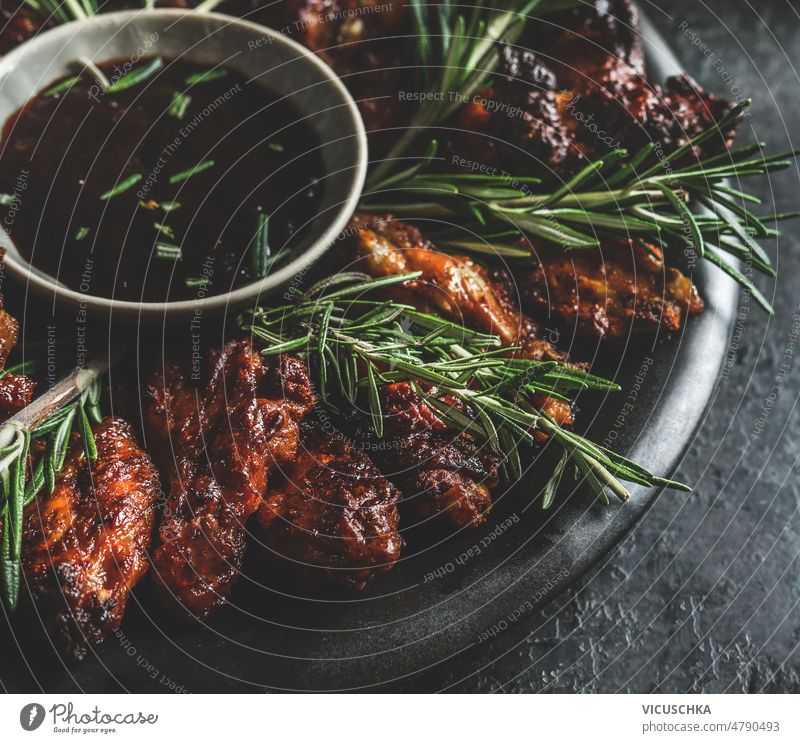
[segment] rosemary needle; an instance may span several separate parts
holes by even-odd
[[[192,100],[191,96],[180,92],[173,92],[171,105],[168,110],[169,115],[177,119],[182,120]]]
[[[61,81],[43,93],[43,97],[54,97],[60,93],[68,91],[73,86],[80,80],[80,76],[74,76]]]
[[[164,66],[162,57],[156,57],[145,64],[127,73],[114,81],[107,87],[106,92],[113,94],[125,90],[142,82],[151,76]]]
[[[251,242],[250,252],[250,266],[251,278],[261,278],[266,275],[268,269],[270,264],[269,260],[271,252],[269,244],[268,234],[269,226],[269,216],[259,212],[257,220],[257,227],[253,238]]]
[[[214,166],[215,162],[212,160],[208,160],[171,176],[169,179],[170,184],[176,184],[188,179],[189,178]]]
[[[175,237],[174,231],[171,226],[162,224],[157,222],[154,225],[155,229],[159,231],[162,234],[171,239],[174,239]]]
[[[222,69],[218,69],[214,70],[207,70],[191,74],[186,78],[185,83],[188,86],[204,83],[226,76],[227,72]]]
[[[100,196],[100,199],[105,201],[123,193],[129,189],[141,180],[143,176],[137,173],[126,178],[111,189]]]
[[[212,283],[211,279],[203,277],[187,277],[184,281],[185,285],[189,288],[196,288],[208,286]]]
[[[158,258],[176,261],[182,259],[182,252],[180,247],[171,243],[161,242],[156,242],[156,254]]]

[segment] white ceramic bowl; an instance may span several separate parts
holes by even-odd
[[[27,283],[28,290],[45,300],[81,306],[91,312],[109,314],[134,321],[167,320],[198,312],[216,312],[251,303],[303,275],[306,269],[326,251],[346,225],[356,207],[363,185],[367,164],[367,139],[357,106],[337,75],[311,52],[280,33],[254,23],[219,14],[207,14],[178,10],[112,12],[62,25],[23,44],[0,60],[0,123],[4,123],[25,102],[56,79],[74,73],[76,58],[83,56],[97,63],[148,56],[179,58],[204,66],[224,65],[250,78],[260,80],[274,93],[284,96],[304,115],[319,137],[326,176],[321,204],[303,242],[295,250],[292,260],[262,279],[227,293],[185,301],[163,303],[122,301],[71,290],[27,262],[16,249],[7,233],[0,229],[0,241],[6,250],[5,264],[10,278]]]

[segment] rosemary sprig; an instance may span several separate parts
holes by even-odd
[[[749,101],[734,108],[728,115],[676,151],[655,159],[652,143],[628,159],[628,153],[620,149],[589,165],[552,193],[540,193],[538,178],[519,178],[506,174],[492,176],[427,172],[435,157],[435,143],[421,162],[376,184],[364,197],[363,209],[389,211],[403,218],[439,216],[458,221],[459,227],[430,237],[446,249],[534,260],[532,251],[519,238],[542,239],[570,249],[599,248],[603,241],[634,239],[663,248],[687,249],[721,269],[750,291],[753,297],[769,314],[773,307],[748,277],[720,255],[725,252],[769,276],[776,275],[769,258],[756,240],[780,235],[769,223],[798,216],[798,212],[758,216],[747,206],[760,200],[729,185],[749,176],[768,174],[789,167],[799,151],[769,156],[760,143],[701,160],[689,157],[694,148],[725,129],[748,107]],[[705,208],[703,214],[691,210],[691,203]],[[473,236],[464,240],[464,232]]]
[[[50,493],[55,489],[56,475],[63,467],[73,431],[79,431],[86,456],[91,462],[97,459],[97,450],[91,427],[91,420],[99,422],[102,417],[99,406],[102,389],[99,376],[107,365],[101,364],[78,370],[0,427],[0,524],[2,531],[0,542],[0,579],[4,599],[9,610],[14,611],[18,602],[21,577],[21,565],[23,514],[25,508],[46,485]],[[31,444],[38,439],[45,439],[45,445],[32,472],[28,475],[28,463]]]
[[[392,382],[408,382],[447,425],[485,440],[503,459],[506,477],[516,479],[523,475],[519,448],[534,445],[534,431],[540,431],[560,447],[602,499],[607,488],[624,501],[630,496],[621,481],[688,489],[682,484],[660,478],[618,454],[560,426],[534,403],[534,395],[544,395],[562,400],[581,390],[619,391],[618,385],[589,373],[551,361],[515,358],[496,336],[471,330],[458,324],[392,301],[364,297],[372,292],[421,276],[417,273],[372,279],[361,273],[343,273],[321,281],[293,303],[274,308],[260,308],[240,315],[239,325],[262,343],[265,356],[289,351],[306,357],[315,371],[317,388],[324,403],[336,412],[336,400],[367,404],[376,434],[381,435],[383,418],[378,387]],[[545,507],[552,503],[556,482],[545,487]],[[558,467],[553,477],[560,479],[565,463]]]
[[[498,42],[513,43],[522,33],[528,16],[543,14],[582,4],[577,0],[529,0],[521,4],[518,0],[477,0],[465,14],[463,6],[450,0],[434,3],[417,0],[409,0],[416,28],[418,72],[418,84],[421,91],[432,95],[424,96],[412,119],[395,144],[370,176],[369,184],[380,182],[423,132],[442,123],[468,99],[486,84],[499,63]]]

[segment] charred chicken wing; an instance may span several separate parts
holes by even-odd
[[[637,7],[629,0],[597,0],[529,23],[517,44],[501,46],[501,65],[494,85],[456,113],[454,132],[447,147],[456,155],[493,164],[511,173],[552,173],[561,181],[589,161],[594,161],[621,147],[633,152],[652,141],[662,152],[670,152],[721,119],[732,107],[732,103],[710,95],[688,76],[670,77],[663,86],[646,78]],[[723,134],[706,141],[696,155],[718,154],[731,144],[735,131],[735,125]]]
[[[422,271],[422,277],[390,290],[394,299],[414,305],[422,311],[435,313],[479,331],[496,334],[508,345],[521,345],[525,357],[555,360],[564,358],[551,344],[539,337],[539,329],[534,320],[520,312],[513,302],[507,286],[492,281],[486,270],[467,257],[449,255],[437,250],[422,235],[418,229],[389,215],[380,216],[356,215],[351,223],[351,231],[354,235],[346,244],[344,251],[349,261],[348,270],[361,270],[375,277]]]
[[[44,615],[53,639],[66,653],[81,658],[89,646],[98,644],[119,627],[131,590],[148,569],[148,554],[159,490],[158,472],[149,457],[138,445],[128,424],[122,420],[107,418],[94,429],[98,455],[94,463],[88,462],[78,436],[71,444],[63,470],[58,474],[54,491],[33,501],[24,512],[23,569],[39,612]]]
[[[272,553],[291,562],[293,574],[310,586],[345,585],[361,589],[376,574],[390,570],[399,557],[403,541],[398,533],[399,517],[397,506],[400,493],[380,472],[365,454],[354,450],[340,433],[323,428],[320,424],[304,422],[301,427],[301,440],[296,459],[273,479],[266,499],[259,508],[258,517],[262,531],[261,540]]]
[[[466,257],[449,255],[437,250],[425,239],[417,228],[389,216],[375,217],[356,215],[351,224],[352,237],[345,243],[345,256],[354,260],[352,266],[376,277],[422,270],[421,277],[388,290],[395,300],[411,304],[421,310],[442,315],[467,327],[498,335],[505,345],[521,347],[512,353],[525,358],[567,362],[567,355],[540,336],[540,328],[530,316],[520,311],[515,297],[519,290],[505,270],[496,270],[491,273]],[[572,412],[569,403],[549,397],[537,396],[536,403],[560,424],[572,424]],[[537,432],[537,439],[544,438]]]
[[[166,363],[156,373],[147,388],[145,418],[149,445],[161,454],[160,466],[167,472],[168,491],[166,507],[159,529],[159,543],[154,554],[155,573],[167,603],[176,602],[200,619],[208,616],[224,602],[239,575],[245,550],[246,520],[260,507],[271,471],[296,459],[299,439],[299,422],[315,405],[315,397],[304,362],[289,356],[266,359],[247,341],[233,341],[212,356],[206,381],[198,386],[190,382],[190,371],[175,363]]]
[[[429,406],[405,383],[385,385],[380,391],[384,422],[384,435],[376,437],[367,421],[353,427],[357,437],[387,478],[396,484],[402,493],[404,505],[420,519],[440,517],[456,527],[474,527],[484,523],[492,505],[491,491],[497,486],[500,460],[487,444],[479,442],[467,433],[455,431],[444,423]]]
[[[566,251],[561,247],[545,245],[537,253],[540,264],[534,271],[517,272],[516,279],[524,300],[537,315],[553,317],[562,324],[576,329],[580,334],[611,340],[620,340],[631,334],[678,331],[683,317],[698,314],[704,310],[704,304],[691,280],[677,269],[666,266],[658,249],[652,246],[647,249],[631,241],[606,245],[602,250]]]

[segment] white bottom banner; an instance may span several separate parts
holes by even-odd
[[[115,740],[182,741],[243,740],[243,734],[261,740],[338,743],[351,743],[377,737],[380,743],[406,743],[417,740],[435,740],[438,735],[459,743],[507,741],[566,741],[695,740],[800,741],[798,697],[717,695],[707,696],[588,695],[482,696],[385,695],[350,696],[272,695],[167,696],[151,695],[127,696],[119,695],[63,696],[9,695],[0,697],[0,742],[109,737]]]

